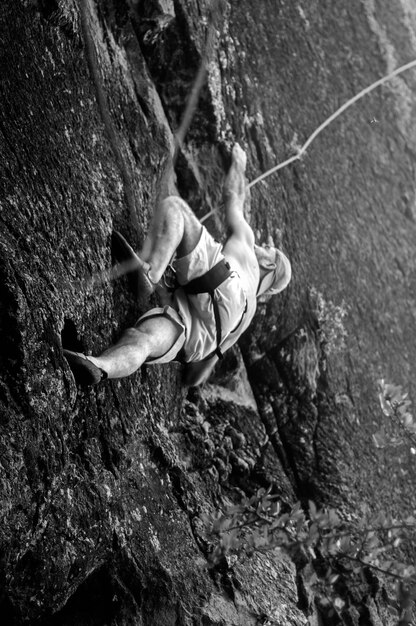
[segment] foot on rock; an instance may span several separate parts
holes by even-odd
[[[101,381],[107,379],[107,373],[98,367],[83,354],[64,349],[63,353],[68,363],[77,383],[83,386],[89,386],[98,384]]]

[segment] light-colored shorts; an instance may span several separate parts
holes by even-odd
[[[217,348],[217,339],[215,318],[211,296],[207,293],[197,294],[188,294],[180,287],[174,291],[172,306],[158,307],[151,309],[138,320],[137,324],[147,318],[157,315],[163,315],[175,323],[182,330],[175,343],[167,353],[157,359],[145,361],[149,364],[164,363],[179,359],[183,362],[197,362],[202,360]],[[176,259],[173,263],[179,285],[184,285],[196,278],[203,275],[223,258],[222,245],[215,241],[203,226],[198,245],[186,256]],[[246,306],[246,295],[242,287],[239,275],[235,270],[215,291],[221,320],[222,339],[226,338],[239,324]]]

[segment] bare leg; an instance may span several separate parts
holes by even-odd
[[[201,224],[187,204],[179,196],[168,196],[158,206],[153,217],[150,231],[144,243],[141,256],[150,266],[149,277],[153,283],[158,283],[176,251],[180,258],[192,251],[198,243],[201,232]]]
[[[162,300],[167,300],[164,285],[159,281],[175,253],[180,256],[184,256],[193,250],[199,241],[202,226],[188,205],[179,196],[169,196],[158,204],[153,217],[149,233],[145,240],[142,250],[139,257],[121,234],[116,231],[113,232],[113,247],[116,258],[125,259],[116,267],[115,274],[121,275],[130,271],[130,281],[132,290],[139,303],[144,305],[152,293],[156,290]]]
[[[109,378],[113,379],[128,376],[136,371],[146,360],[163,356],[174,344],[181,332],[177,325],[167,318],[162,316],[158,316],[147,320],[143,320],[138,327],[127,329],[119,341],[113,346],[106,350],[98,357],[89,356],[88,359],[98,367],[106,372]]]

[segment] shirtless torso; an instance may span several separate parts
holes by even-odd
[[[259,281],[259,267],[255,251],[255,239],[254,234],[244,215],[246,154],[237,143],[233,148],[232,159],[232,164],[225,181],[223,194],[224,198],[225,217],[229,235],[223,249],[224,256],[229,262],[231,267],[238,272],[242,286],[246,296],[247,308],[242,321],[236,332],[229,336],[223,344],[222,351],[224,352],[237,342],[239,338],[248,327],[254,315],[256,308],[256,294]],[[200,363],[188,363],[184,378],[188,384],[193,385],[199,384],[207,379],[219,358],[215,354],[209,361]]]

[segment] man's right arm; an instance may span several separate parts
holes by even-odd
[[[254,236],[251,229],[244,216],[244,207],[246,182],[245,175],[246,162],[247,158],[245,153],[240,146],[236,143],[233,148],[232,155],[232,163],[228,173],[224,184],[223,195],[226,222],[231,236],[242,241],[254,245]]]

